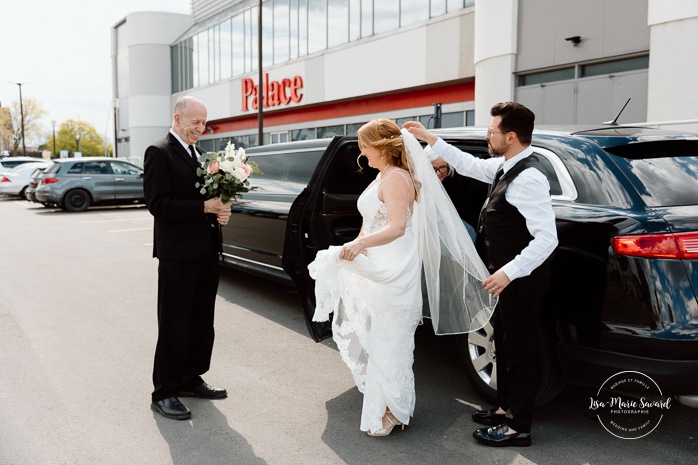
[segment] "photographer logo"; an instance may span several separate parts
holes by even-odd
[[[595,397],[590,398],[589,410],[596,414],[602,426],[611,434],[622,439],[639,439],[654,431],[662,420],[664,413],[670,409],[671,398],[663,396],[659,386],[648,376],[642,373],[634,371],[625,371],[617,373],[609,378],[602,384]]]

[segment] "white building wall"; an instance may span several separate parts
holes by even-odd
[[[489,124],[491,119],[490,112],[491,107],[498,102],[509,101],[513,99],[514,91],[514,75],[516,63],[518,27],[518,0],[477,1],[475,16],[474,62],[475,66],[475,124],[484,126]]]
[[[120,158],[127,158],[137,163],[142,163],[142,156],[148,145],[165,135],[171,124],[171,108],[170,104],[171,82],[170,45],[193,24],[192,16],[172,13],[138,12],[127,16],[115,26],[118,45],[112,48],[117,53],[113,75],[115,80],[122,79],[127,81],[118,85],[115,98],[119,114],[117,128],[119,138],[128,137],[129,143],[117,145],[117,153]]]
[[[698,2],[694,0],[649,0],[648,23],[651,29],[650,37],[650,53],[648,105],[647,122],[675,122],[686,121],[682,124],[666,124],[665,128],[686,130],[698,133],[698,94],[695,77],[698,73],[698,62],[695,58],[695,50],[698,50]]]

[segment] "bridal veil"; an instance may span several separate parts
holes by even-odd
[[[480,329],[489,321],[496,302],[481,284],[490,274],[477,253],[475,247],[452,202],[434,172],[430,161],[417,139],[405,129],[401,129],[411,175],[420,184],[419,201],[415,203],[412,224],[418,244],[419,255],[422,261],[425,284],[432,323],[435,333],[441,335],[471,332]]]

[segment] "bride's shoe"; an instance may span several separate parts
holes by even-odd
[[[389,412],[387,412],[384,418],[386,418],[390,424],[390,428],[381,428],[375,431],[367,431],[368,436],[375,437],[384,437],[390,435],[395,426],[401,426],[401,429],[404,430],[404,425],[398,420],[392,414],[388,415]]]

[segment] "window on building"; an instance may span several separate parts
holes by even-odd
[[[317,1],[309,0],[308,7],[308,53],[311,54],[323,50],[327,47],[327,3],[324,1]]]
[[[649,65],[649,56],[645,56],[609,62],[584,65],[580,66],[580,77],[588,77],[636,70],[643,69],[648,69]]]
[[[430,17],[434,17],[442,15],[446,13],[446,0],[430,0]]]
[[[575,79],[575,68],[572,67],[567,68],[524,75],[520,75],[518,78],[518,86],[523,86],[541,84],[551,82],[571,79]]]
[[[243,15],[237,15],[232,20],[232,64],[233,76],[243,74],[245,71],[245,24]]]
[[[373,0],[361,0],[361,37],[363,38],[371,36],[374,32],[373,9]]]
[[[441,124],[442,128],[456,127],[460,127],[464,125],[464,112],[450,112],[448,113],[442,113]]]
[[[402,0],[400,10],[400,27],[404,27],[425,21],[429,19],[429,3],[422,0]]]
[[[467,110],[465,113],[465,125],[468,126],[475,126],[475,111],[473,110]]]
[[[229,19],[220,24],[220,79],[224,80],[230,78],[232,74],[232,61],[233,57],[232,42],[232,20]]]
[[[289,59],[296,59],[299,55],[299,0],[290,0],[289,15]]]
[[[277,17],[276,12],[275,4],[284,0],[268,1],[262,3],[263,24],[262,35],[262,51],[263,55],[262,66],[267,67],[275,64],[275,50],[277,46],[277,37],[280,39],[279,45],[281,49],[280,53],[286,56],[286,61],[288,58],[288,15],[284,18]],[[276,25],[277,19],[280,24],[279,26],[282,32],[277,36]],[[258,39],[255,34],[255,47],[258,48]],[[258,15],[253,22],[258,24]],[[286,50],[283,49],[283,43],[286,43]],[[286,38],[282,37],[285,32]]]
[[[274,144],[288,142],[288,134],[285,130],[284,132],[271,133],[271,144]]]
[[[357,136],[358,132],[358,129],[366,123],[354,123],[352,124],[347,124],[346,127],[346,135],[351,136]]]
[[[334,126],[321,127],[317,128],[317,138],[330,138],[340,134],[340,136],[344,135],[344,125],[338,125]]]
[[[361,0],[349,0],[349,41],[353,41],[358,40],[361,36],[361,20],[362,16],[361,11]]]
[[[400,0],[382,0],[379,2],[374,2],[374,34],[379,34],[398,29],[400,25]]]
[[[402,127],[403,124],[409,121],[414,121],[418,119],[416,116],[411,116],[413,117],[408,117],[398,118],[395,120],[396,124],[400,127]]]
[[[309,128],[305,129],[291,130],[291,141],[310,140],[316,138],[316,132],[315,128]]]
[[[270,66],[359,39],[413,25],[437,16],[473,5],[475,0],[266,0],[262,3],[263,13],[263,66]],[[172,88],[175,93],[249,73],[256,70],[258,65],[258,2],[239,2],[237,10],[223,12],[220,19],[209,18],[211,25],[201,24],[191,34],[172,46]]]
[[[328,0],[328,48],[346,43],[349,41],[349,0]]]

